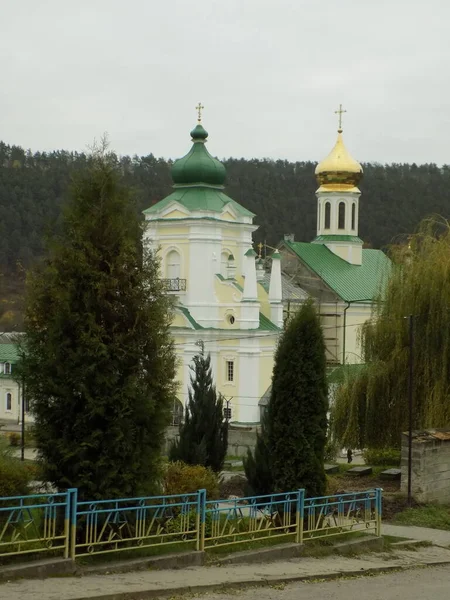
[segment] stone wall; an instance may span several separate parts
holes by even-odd
[[[450,429],[431,429],[424,431],[413,432],[412,453],[412,490],[413,496],[417,501],[427,503],[450,504]],[[403,434],[402,439],[401,472],[401,491],[407,494],[408,486],[408,434]]]
[[[256,443],[256,426],[250,426],[247,427],[230,424],[228,439],[228,450],[227,454],[240,457],[245,456],[249,447],[253,449]],[[172,426],[167,429],[165,444],[165,452],[167,453],[173,439],[178,436],[178,426]]]

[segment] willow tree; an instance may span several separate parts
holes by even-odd
[[[336,435],[344,446],[357,447],[398,447],[401,442],[401,432],[408,427],[408,384],[410,341],[408,316],[412,315],[414,368],[413,373],[413,427],[420,428],[448,426],[450,422],[450,223],[440,218],[424,220],[416,234],[410,237],[407,244],[397,246],[392,249],[393,269],[374,319],[364,326],[361,333],[366,366],[354,377],[347,379],[337,392],[334,410],[334,424]]]

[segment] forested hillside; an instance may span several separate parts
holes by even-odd
[[[62,150],[49,153],[33,152],[0,142],[0,273],[2,273],[0,299],[11,298],[20,293],[20,269],[28,267],[42,252],[44,234],[58,227],[58,221],[74,171],[86,168],[87,155]],[[310,240],[315,236],[316,212],[314,162],[292,162],[278,160],[226,159],[227,172],[226,193],[255,213],[259,229],[255,234],[256,241],[265,241],[273,247],[284,233],[294,233],[297,240]],[[390,165],[364,164],[364,176],[361,187],[363,193],[360,208],[360,235],[369,246],[384,247],[398,235],[412,232],[423,217],[434,212],[450,218],[450,166],[394,164]],[[169,194],[171,187],[170,162],[150,155],[141,157],[121,157],[117,159],[127,183],[135,189],[137,210],[142,210]],[[13,319],[13,315],[2,318],[10,309],[4,301],[0,313],[0,329]]]

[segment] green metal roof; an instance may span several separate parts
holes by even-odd
[[[144,211],[144,214],[151,215],[163,209],[172,202],[178,202],[190,211],[209,211],[221,213],[226,205],[230,203],[237,214],[253,218],[255,215],[224,194],[222,190],[226,175],[226,170],[223,164],[209,153],[205,146],[205,142],[208,134],[200,123],[191,132],[193,144],[190,151],[183,157],[175,162],[172,167],[172,175],[175,191],[164,199]]]
[[[304,264],[317,274],[339,297],[348,302],[369,301],[377,299],[384,289],[391,270],[391,261],[381,250],[362,249],[362,265],[353,265],[336,255],[323,244],[284,241],[285,246],[294,252]]]
[[[246,209],[229,197],[219,189],[203,185],[199,186],[189,186],[177,187],[174,192],[154,205],[143,211],[146,214],[150,215],[158,212],[162,210],[172,202],[177,202],[190,211],[208,211],[221,213],[229,203],[238,215],[250,217],[256,216],[253,213]]]
[[[9,343],[0,343],[0,362],[8,362],[13,364],[19,362],[19,357],[18,348],[17,344]]]
[[[320,242],[324,243],[329,242],[346,242],[357,243],[362,245],[363,241],[357,236],[347,235],[341,235],[321,235],[316,237],[313,242],[316,243]]]
[[[197,322],[191,314],[188,308],[182,305],[178,305],[174,308],[180,311],[185,317],[195,330],[214,330],[236,332],[234,331],[241,331],[237,329],[228,329],[208,327],[204,327]],[[255,329],[251,330],[241,330],[246,332],[257,331],[280,331],[280,328],[271,321],[260,312],[259,315],[259,327]],[[174,329],[180,329],[180,327],[174,327]]]

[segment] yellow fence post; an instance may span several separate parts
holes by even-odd
[[[68,490],[69,496],[70,510],[69,508],[70,516],[70,529],[69,533],[70,545],[69,555],[72,560],[75,560],[76,540],[77,511],[77,496],[78,492],[77,488],[72,488]]]
[[[303,535],[304,513],[304,504],[305,490],[300,488],[297,493],[297,498],[296,521],[296,543],[303,544]]]

